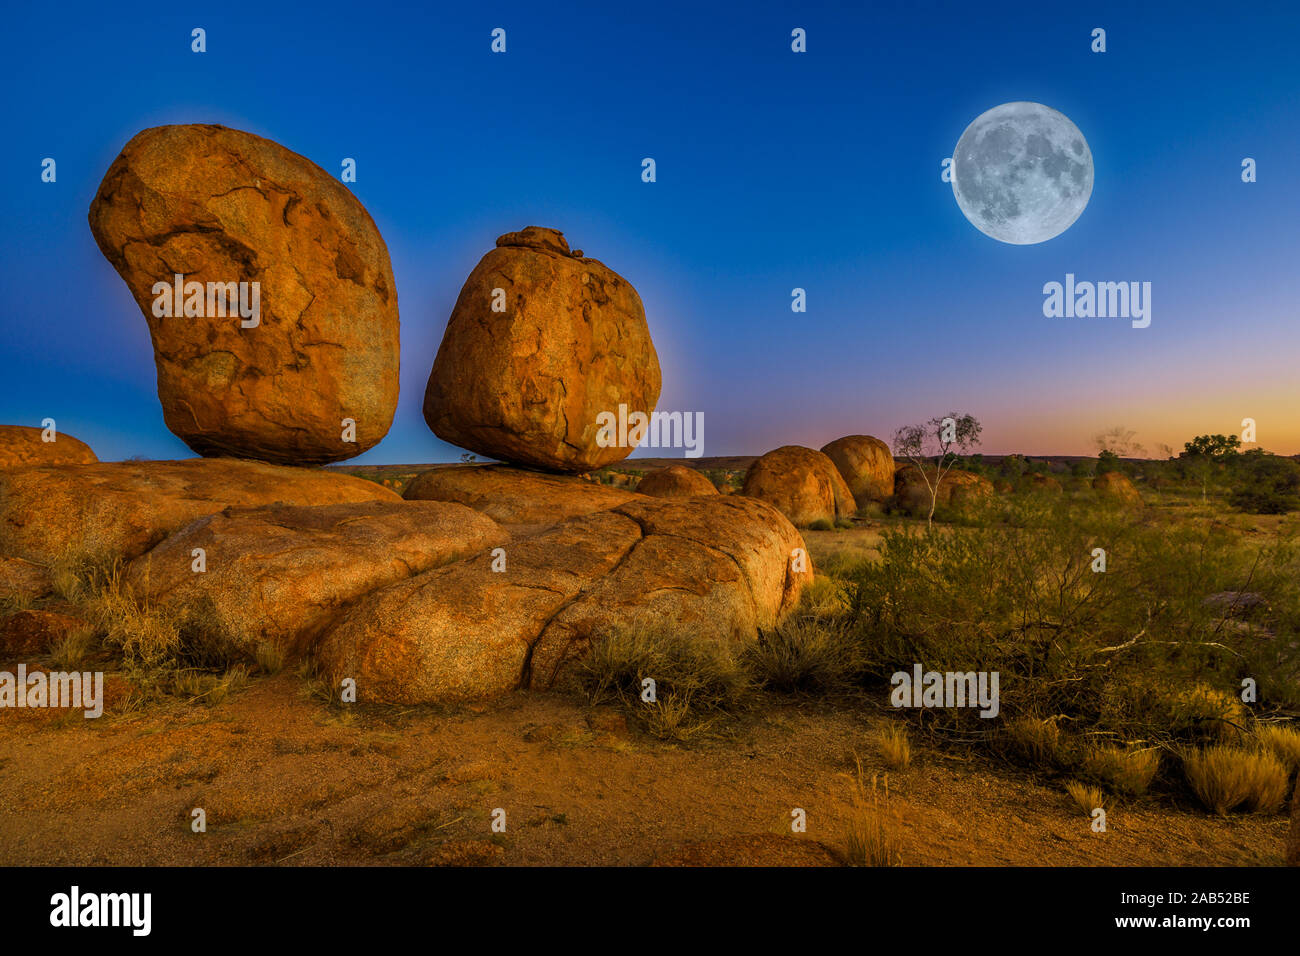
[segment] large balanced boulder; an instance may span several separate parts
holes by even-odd
[[[475,465],[431,469],[417,476],[405,487],[404,496],[407,500],[446,501],[460,503],[483,513],[500,523],[508,525],[549,525],[570,518],[610,509],[639,498],[635,492],[602,485],[574,476],[547,474],[499,465]]]
[[[848,486],[858,507],[864,507],[873,502],[882,502],[894,493],[895,462],[888,444],[874,437],[863,435],[841,437],[820,449],[833,462]]]
[[[0,468],[34,464],[84,464],[97,462],[98,458],[87,444],[71,436],[54,431],[50,433],[50,441],[44,440],[46,433],[44,429],[26,426],[4,425],[0,427]]]
[[[101,250],[125,281],[148,321],[155,354],[158,390],[167,426],[199,455],[244,457],[285,464],[318,464],[354,457],[378,443],[390,428],[398,396],[399,328],[397,295],[387,249],[371,217],[347,187],[314,163],[263,137],[215,125],[179,125],[150,128],[134,136],[109,168],[89,209],[89,225]],[[203,286],[199,296],[184,288],[180,303],[173,301],[176,276]]]
[[[1104,472],[1093,479],[1092,486],[1099,496],[1108,501],[1131,507],[1139,507],[1144,504],[1139,493],[1127,476],[1117,472]]]
[[[714,495],[718,493],[717,488],[707,477],[695,469],[679,465],[671,465],[648,473],[639,481],[636,487],[638,493],[660,498],[690,497],[700,495]]]
[[[126,462],[71,466],[32,466],[0,470],[0,554],[50,567],[86,559],[135,558],[190,522],[233,505],[254,506],[279,502],[300,505],[402,500],[394,492],[361,478],[314,469],[290,468],[230,459],[193,459],[177,461]]]
[[[457,299],[429,377],[424,402],[424,417],[435,434],[448,442],[498,460],[557,471],[584,472],[626,458],[635,443],[618,434],[617,423],[636,413],[650,415],[658,399],[662,376],[640,298],[628,282],[601,263],[571,250],[560,231],[530,226],[520,232],[503,235],[469,275]]]
[[[395,703],[447,702],[486,697],[522,687],[547,688],[567,685],[591,642],[635,620],[653,620],[700,640],[733,648],[757,641],[759,630],[774,627],[792,610],[812,573],[800,535],[774,508],[760,501],[719,495],[669,500],[642,498],[617,508],[575,518],[507,546],[504,567],[488,554],[420,574],[362,598],[318,645],[317,658],[334,687],[348,677],[355,679],[359,700]]]
[[[821,452],[801,446],[783,446],[765,454],[753,462],[746,474],[740,494],[764,500],[773,505],[797,527],[806,527],[817,522],[834,522],[838,519],[847,519],[855,513],[857,506],[849,487],[831,459]]]
[[[510,535],[486,516],[458,504],[436,502],[368,501],[356,503],[309,506],[272,505],[253,508],[229,508],[189,524],[128,566],[125,581],[149,606],[170,614],[173,621],[198,620],[208,632],[209,643],[231,657],[254,655],[261,644],[270,644],[289,657],[301,654],[358,597],[401,579],[506,544]],[[202,570],[195,568],[196,548],[202,552]]]
[[[934,498],[935,507],[959,510],[977,506],[994,495],[994,486],[990,480],[974,473],[953,469],[946,471],[939,480],[936,470],[928,465],[924,475],[913,463],[901,464],[895,474],[895,500],[899,507],[913,515],[928,515],[932,501],[931,489],[937,481],[937,494]]]

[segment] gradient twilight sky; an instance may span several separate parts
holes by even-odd
[[[460,284],[499,234],[532,224],[550,226],[632,282],[642,296],[665,376],[659,409],[705,412],[704,455],[757,454],[789,442],[817,447],[846,433],[891,436],[898,425],[958,410],[982,419],[985,453],[1090,454],[1095,432],[1123,423],[1150,449],[1257,420],[1260,445],[1278,453],[1300,453],[1300,12],[1294,4],[1005,4],[541,3],[399,4],[324,0],[284,14],[272,3],[28,5],[6,11],[5,146],[0,162],[0,296],[6,304],[0,360],[0,422],[35,425],[48,415],[107,459],[192,455],[163,425],[146,322],[119,277],[96,248],[85,217],[101,177],[127,140],[142,128],[171,123],[215,122],[271,138],[338,175],[343,156],[357,159],[355,193],[379,225],[392,257],[402,317],[402,396],[390,435],[356,463],[453,461],[460,452],[431,435],[420,413],[426,378]],[[1068,115],[1086,136],[1097,164],[1094,194],[1078,223],[1056,239],[1035,246],[1009,246],[982,235],[962,217],[940,167],[969,122],[993,105],[1021,99],[1042,102]],[[1152,282],[1153,323],[1140,331],[1122,319],[1045,319],[1042,286],[1070,272],[1080,279]],[[190,29],[206,28],[208,53],[190,53]],[[490,30],[507,29],[508,53],[490,53]],[[1259,182],[1241,183],[1241,158],[1257,159]],[[790,52],[792,28],[807,29],[808,53]],[[1090,31],[1107,29],[1108,53],[1090,52]],[[792,288],[807,289],[808,313],[791,313]],[[640,181],[642,157],[656,158],[658,182]],[[40,181],[42,158],[57,159],[57,183]]]

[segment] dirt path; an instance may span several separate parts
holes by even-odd
[[[842,851],[852,810],[850,777],[855,750],[873,773],[867,736],[879,717],[860,701],[797,703],[774,699],[715,739],[685,747],[662,743],[628,727],[621,711],[555,695],[517,694],[491,704],[445,711],[340,712],[308,696],[300,679],[286,674],[254,682],[213,708],[181,703],[90,721],[35,712],[0,711],[0,864],[425,864],[430,862],[510,864],[829,863]],[[1061,789],[985,761],[916,747],[910,769],[889,775],[903,862],[910,865],[1271,865],[1280,863],[1287,822],[1283,816],[1213,818],[1197,810],[1147,802],[1112,812],[1107,834],[1095,834]],[[790,835],[791,809],[807,811],[807,834]],[[506,833],[492,836],[490,816],[497,807],[506,811]],[[191,810],[206,810],[207,833],[191,833]]]

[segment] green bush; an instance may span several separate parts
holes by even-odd
[[[1201,742],[1235,723],[1222,698],[1234,699],[1245,676],[1269,687],[1275,703],[1294,693],[1300,670],[1300,561],[1289,539],[1263,548],[1244,546],[1238,534],[1218,526],[1159,524],[1127,512],[1060,501],[1019,502],[1005,522],[926,535],[904,527],[884,531],[879,562],[861,564],[847,572],[848,617],[866,648],[869,672],[882,681],[919,663],[927,671],[999,671],[1002,718],[1061,715],[1061,727],[1072,735],[1095,734],[1123,743],[1132,741]],[[1267,595],[1268,611],[1245,630],[1204,599],[1213,592],[1250,589]],[[928,726],[992,739],[994,727],[970,710],[935,709],[919,715]],[[1202,683],[1211,689],[1208,703],[1186,700],[1186,689]],[[1093,571],[1095,547],[1106,551],[1106,571]],[[1275,640],[1261,641],[1259,627],[1273,633]]]

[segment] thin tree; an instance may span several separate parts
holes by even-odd
[[[956,452],[964,454],[979,444],[983,425],[971,415],[952,413],[945,417],[931,419],[928,423],[902,426],[895,432],[893,443],[895,456],[911,461],[920,473],[930,495],[930,505],[927,517],[927,528],[931,529],[942,482],[957,461]],[[926,464],[931,457],[936,459],[933,474],[927,471]]]
[[[1198,436],[1185,444],[1185,450],[1179,456],[1195,479],[1200,480],[1203,504],[1207,502],[1209,481],[1219,470],[1220,465],[1237,455],[1242,440],[1236,435],[1215,434]]]

